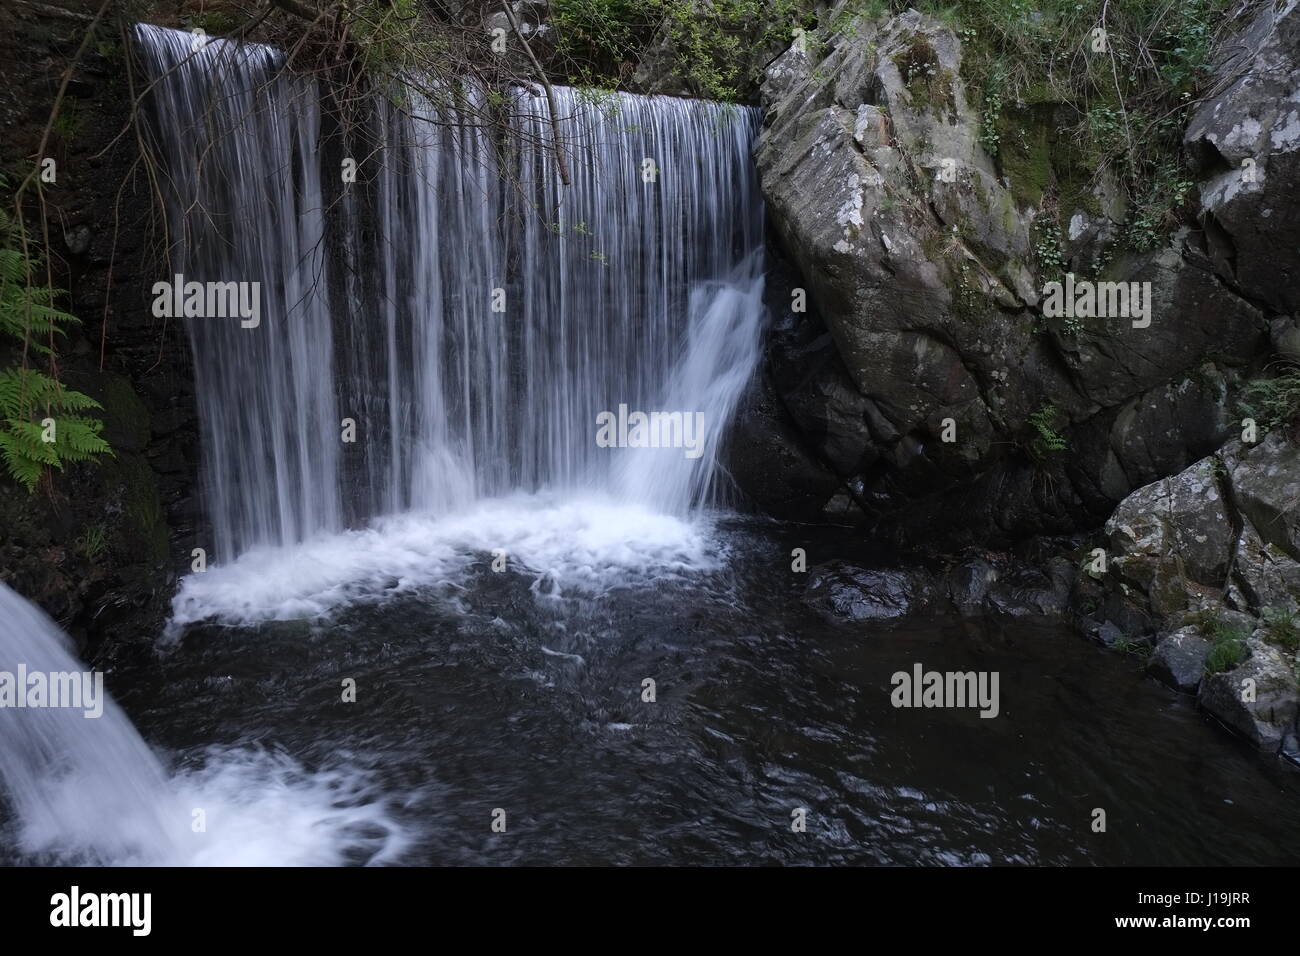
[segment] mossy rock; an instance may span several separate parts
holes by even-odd
[[[1012,196],[1020,207],[1036,207],[1041,203],[1043,196],[1055,179],[1052,158],[1052,146],[1046,120],[1042,110],[1026,108],[1004,109],[998,118],[999,148],[998,162],[1011,187]]]
[[[111,372],[70,371],[64,377],[67,385],[88,395],[100,403],[102,409],[92,413],[104,422],[102,435],[114,452],[140,453],[148,446],[151,436],[151,421],[149,411],[126,378]]]
[[[957,106],[953,87],[957,77],[952,72],[942,67],[937,53],[925,37],[918,33],[903,51],[895,54],[892,59],[911,97],[914,108],[920,111],[932,111],[949,117],[951,122],[955,122],[957,117]]]
[[[154,565],[164,563],[168,556],[168,528],[154,472],[142,456],[126,454],[104,460],[98,467],[110,516],[117,518],[110,538],[112,551],[127,561],[143,561]]]

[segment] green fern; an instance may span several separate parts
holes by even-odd
[[[1029,445],[1031,456],[1037,461],[1041,463],[1052,455],[1068,450],[1068,442],[1058,429],[1061,424],[1062,415],[1054,405],[1046,403],[1028,417],[1028,423],[1034,432]]]
[[[1276,376],[1270,379],[1258,379],[1249,383],[1243,388],[1239,404],[1242,412],[1253,418],[1266,430],[1285,427],[1300,421],[1300,365],[1285,363]]]
[[[0,454],[10,475],[31,492],[34,488],[45,468],[50,467],[61,470],[66,462],[86,461],[97,455],[111,452],[110,445],[101,437],[102,422],[96,419],[67,413],[100,408],[99,403],[85,394],[67,389],[56,380],[29,367],[0,370]]]
[[[31,367],[20,366],[0,369],[0,457],[10,477],[32,492],[48,467],[61,470],[67,462],[85,461],[112,451],[101,435],[102,421],[75,413],[102,407],[88,395],[65,388],[58,380]],[[52,355],[49,339],[80,320],[54,305],[63,292],[32,282],[39,262],[21,251],[22,232],[7,213],[0,209],[0,332],[23,343],[27,352]],[[7,185],[0,176],[0,189]]]
[[[40,260],[25,257],[18,245],[21,240],[21,230],[4,211],[0,208],[0,332],[24,342],[30,350],[40,354],[50,354],[52,350],[47,343],[53,335],[64,335],[63,327],[80,322],[75,316],[56,308],[55,303],[63,291],[31,283]]]

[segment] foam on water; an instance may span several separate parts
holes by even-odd
[[[392,817],[390,802],[380,795],[369,773],[348,765],[311,772],[287,755],[258,749],[211,747],[198,768],[179,773],[145,796],[137,808],[107,820],[100,811],[103,791],[85,774],[70,774],[51,780],[47,791],[54,797],[48,813],[17,823],[12,841],[23,855],[36,862],[74,865],[191,866],[334,866],[348,864],[380,865],[399,861],[412,842],[411,831]],[[195,810],[202,810],[202,828],[195,827]]]
[[[345,764],[309,770],[286,755],[250,748],[209,748],[194,768],[171,775],[113,700],[105,695],[102,716],[88,719],[81,708],[53,707],[3,708],[0,712],[0,800],[7,813],[1,813],[0,844],[12,847],[21,859],[44,863],[111,865],[320,865],[392,862],[409,844],[409,833],[391,817],[391,805],[377,792],[367,771]],[[0,670],[15,674],[21,664],[30,672],[77,673],[86,670],[71,654],[66,637],[47,616],[0,583]],[[195,808],[204,811],[203,828],[195,828]]]
[[[715,570],[721,565],[722,550],[708,516],[700,515],[688,520],[596,496],[566,497],[521,494],[484,501],[452,516],[411,513],[380,519],[367,529],[321,536],[291,547],[253,549],[232,563],[185,577],[173,602],[172,632],[204,620],[233,625],[324,616],[350,602],[464,579],[475,566],[491,561],[498,550],[505,552],[508,569],[534,576],[537,593],[550,598],[572,591],[593,596],[617,586],[632,586]]]
[[[412,843],[411,830],[394,819],[390,802],[380,794],[369,772],[347,765],[309,772],[286,754],[246,748],[209,748],[199,769],[177,775],[172,784],[180,806],[205,810],[206,832],[196,833],[189,826],[182,842],[182,864],[200,866],[330,866],[361,863],[376,865],[398,862]]]

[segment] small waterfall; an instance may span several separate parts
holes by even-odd
[[[411,843],[406,826],[393,816],[389,802],[376,788],[369,772],[345,762],[308,768],[281,752],[246,746],[212,746],[181,773],[171,777],[122,711],[106,693],[82,698],[73,706],[32,706],[35,681],[71,683],[72,676],[87,673],[70,651],[67,636],[42,612],[0,582],[0,722],[0,862],[102,865],[338,865],[344,862],[384,863],[398,859]],[[18,684],[29,688],[19,707]]]
[[[618,94],[594,101],[573,89],[556,88],[556,109],[573,184],[560,183],[545,97],[512,90],[512,136],[495,143],[477,117],[492,104],[487,92],[472,88],[405,90],[398,106],[376,95],[353,126],[342,130],[321,109],[317,81],[284,72],[279,52],[213,40],[195,51],[191,35],[141,24],[136,38],[153,86],[153,141],[169,206],[170,270],[188,282],[258,282],[261,324],[245,329],[237,318],[189,316],[203,433],[205,498],[216,535],[215,556],[225,561],[257,545],[284,545],[406,511],[445,513],[481,499],[523,491],[594,492],[675,515],[714,501],[718,491],[717,441],[757,361],[761,319],[762,206],[750,157],[758,111],[707,102]],[[704,414],[705,436],[699,456],[677,448],[609,448],[597,443],[597,415],[630,411]],[[342,168],[355,159],[356,182],[345,182]],[[342,440],[349,421],[357,440]]]
[[[13,813],[13,843],[24,853],[80,856],[85,862],[142,861],[178,858],[178,835],[188,829],[189,813],[170,798],[164,769],[115,702],[103,695],[99,716],[88,716],[85,707],[8,705],[0,712],[0,798],[6,798]],[[85,668],[71,653],[66,637],[48,617],[0,583],[0,681],[17,680],[17,675],[79,675]]]

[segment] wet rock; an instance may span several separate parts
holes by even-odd
[[[1300,265],[1293,251],[1300,249],[1300,5],[1289,2],[1245,6],[1252,18],[1220,51],[1214,74],[1221,80],[1190,120],[1183,142],[1206,178],[1200,187],[1201,216],[1215,269],[1219,276],[1250,298],[1284,314],[1300,310]]]
[[[1195,693],[1204,675],[1206,661],[1212,646],[1211,642],[1201,637],[1197,627],[1189,626],[1166,635],[1157,642],[1146,668],[1149,675],[1173,688],[1186,693]]]
[[[1068,606],[1073,582],[1073,570],[1068,561],[1054,560],[1045,568],[1029,565],[1021,566],[1000,575],[988,594],[986,605],[992,612],[1016,618],[1035,617],[1055,617],[1064,614]]]
[[[1295,732],[1300,700],[1295,665],[1281,650],[1253,636],[1247,642],[1249,657],[1239,666],[1229,671],[1207,675],[1201,683],[1198,698],[1200,706],[1262,750],[1277,751],[1286,737]]]
[[[873,21],[839,2],[816,34],[795,43],[767,67],[762,90],[765,119],[755,156],[772,227],[815,307],[800,329],[768,341],[776,393],[811,452],[855,491],[853,498],[878,533],[899,541],[1004,547],[1026,536],[1073,532],[1097,526],[1131,492],[1210,454],[1231,435],[1234,378],[1268,346],[1270,330],[1262,304],[1219,277],[1207,228],[1183,228],[1162,248],[1142,253],[1116,252],[1111,244],[1128,212],[1114,178],[1100,174],[1090,188],[1092,211],[1077,209],[1065,216],[1065,254],[1082,275],[1107,258],[1103,281],[1150,283],[1150,325],[1135,328],[1129,317],[1067,322],[1040,314],[1043,283],[1065,277],[1043,273],[1032,248],[1043,188],[1031,189],[1007,153],[991,159],[980,142],[980,118],[962,78],[962,48],[947,25],[913,11]],[[1028,421],[1050,404],[1070,454],[1044,460],[1030,453],[1036,434]],[[1051,177],[1052,159],[1045,140],[1041,159]]]
[[[1226,506],[1220,493],[1216,472],[1221,466],[1213,455],[1175,475],[1139,489],[1122,502],[1105,526],[1109,547],[1110,572],[1126,593],[1139,592],[1156,616],[1167,616],[1193,605],[1210,589],[1223,588],[1235,535]]]
[[[991,589],[998,579],[998,570],[988,561],[982,558],[976,558],[964,562],[949,571],[946,577],[946,584],[948,597],[954,607],[962,614],[974,614],[983,613],[985,601]]]
[[[803,600],[824,619],[833,623],[890,621],[926,610],[931,606],[935,595],[933,583],[928,573],[918,570],[868,570],[843,562],[834,561],[811,568]]]
[[[840,486],[839,479],[806,450],[803,440],[773,392],[766,375],[759,374],[751,385],[730,430],[723,457],[729,473],[749,502],[775,517],[794,520],[815,520],[821,516],[824,505]]]

